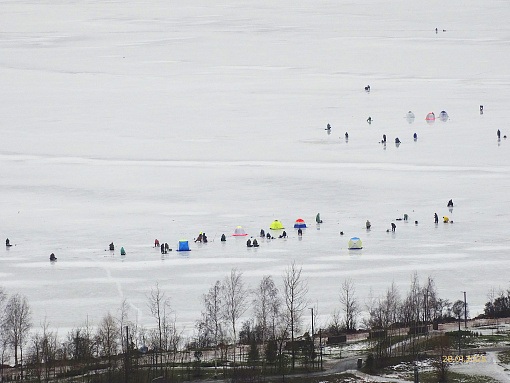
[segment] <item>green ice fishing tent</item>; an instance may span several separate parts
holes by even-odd
[[[353,237],[349,240],[348,245],[348,249],[351,250],[358,250],[363,248],[362,242],[360,238],[356,237]]]

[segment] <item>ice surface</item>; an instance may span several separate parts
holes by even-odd
[[[89,321],[96,324],[109,310],[114,315],[123,299],[127,299],[142,324],[152,325],[146,297],[156,280],[171,299],[179,324],[189,330],[200,316],[202,294],[235,267],[244,273],[247,286],[254,288],[262,276],[271,274],[279,284],[283,272],[293,260],[304,269],[311,303],[316,303],[323,323],[337,306],[342,280],[352,278],[362,303],[371,291],[381,294],[393,281],[404,291],[415,270],[421,278],[434,277],[441,296],[453,301],[467,296],[472,317],[482,311],[489,289],[509,286],[510,172],[509,140],[497,142],[496,129],[506,136],[510,77],[508,62],[510,36],[509,9],[502,0],[483,4],[473,1],[322,1],[241,1],[217,3],[195,0],[183,3],[75,1],[3,2],[0,17],[0,108],[2,136],[0,193],[0,233],[15,246],[0,252],[0,284],[10,292],[26,294],[33,309],[35,326],[45,319],[61,332]],[[260,248],[247,250],[244,239],[229,236],[238,224],[254,237],[275,219],[283,221],[290,238],[260,241]],[[163,257],[152,247],[155,237],[175,250],[180,239],[190,240],[191,253],[172,252]],[[450,120],[425,123],[426,113],[447,110]],[[365,247],[360,251],[347,251],[348,238],[359,235]],[[309,225],[300,240],[291,225],[300,217]],[[433,225],[433,212],[450,217],[455,223]],[[192,242],[201,230],[207,233],[210,243],[200,245]],[[320,212],[324,223],[316,230],[315,213]],[[405,119],[409,109],[417,116],[411,125]],[[456,205],[450,214],[445,204],[451,197]],[[112,240],[117,245],[114,255],[105,249]],[[397,223],[396,233],[386,233],[392,221]],[[373,223],[370,233],[363,228],[367,218]],[[47,260],[53,251],[59,259],[55,264]],[[385,146],[379,143],[383,133],[389,138]],[[123,259],[118,253],[122,245],[128,253]],[[408,213],[409,222],[394,220]],[[328,122],[333,126],[329,136],[324,129]],[[393,144],[396,136],[403,142],[398,148]],[[228,242],[218,241],[223,232]]]

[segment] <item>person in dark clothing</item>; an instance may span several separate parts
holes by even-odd
[[[396,139],[395,137],[395,142],[396,144],[400,144],[401,142],[398,137]]]
[[[303,233],[301,228],[299,228],[297,232],[298,236],[302,236]]]
[[[268,232],[266,236],[267,239],[271,239],[272,238],[270,233]]]
[[[226,241],[226,237],[225,234],[222,234],[221,239],[222,242],[225,242]]]
[[[483,114],[484,110],[484,109],[483,105],[480,105],[480,114]]]
[[[287,234],[285,230],[284,230],[282,234],[282,237],[285,238],[287,237]]]
[[[10,241],[7,237],[6,242],[6,246],[11,246],[10,243]]]
[[[369,116],[367,119],[367,121],[370,125],[372,121],[372,120],[373,119]]]
[[[250,239],[248,239],[247,242],[247,247],[253,247],[252,243]]]
[[[438,216],[436,212],[434,215],[434,220],[435,224],[438,224]]]
[[[391,224],[392,230],[392,232],[395,232],[396,230],[396,224],[392,222]]]
[[[500,140],[501,134],[500,130],[498,128],[497,133],[498,140]]]
[[[413,135],[414,141],[417,141],[417,133],[414,133]]]
[[[324,130],[330,131],[331,130],[331,126],[328,122],[326,129]]]
[[[254,238],[252,243],[253,247],[259,247],[258,241],[255,239]]]
[[[168,243],[166,243],[164,244],[165,252],[165,253],[170,250]]]
[[[387,139],[385,134],[383,134],[382,139],[382,143],[384,143],[385,144]]]
[[[265,237],[265,232],[262,228],[260,232],[260,236],[261,238]]]
[[[345,139],[348,140],[349,136],[348,132],[345,132]]]
[[[207,237],[205,233],[203,233],[202,237],[202,241],[203,243],[207,243],[208,241]]]
[[[202,242],[203,238],[203,236],[202,231],[197,238],[196,238],[194,242]]]
[[[450,199],[447,205],[447,207],[453,207],[453,203],[452,199]]]
[[[109,244],[109,249],[110,251],[114,251],[114,246],[113,242]]]
[[[51,253],[50,256],[50,261],[56,261],[57,259],[55,255],[53,254],[55,253]]]
[[[165,251],[164,244],[161,244],[160,248],[161,246],[161,254],[165,254]]]

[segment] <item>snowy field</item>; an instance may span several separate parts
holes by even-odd
[[[0,286],[28,297],[36,329],[45,318],[61,334],[86,322],[97,323],[108,311],[115,315],[122,300],[127,299],[142,324],[152,325],[146,296],[156,281],[171,300],[179,324],[189,332],[200,315],[202,294],[234,267],[243,272],[247,286],[252,288],[268,273],[281,285],[283,271],[294,261],[302,267],[309,286],[310,306],[317,305],[322,326],[337,307],[340,285],[346,277],[354,281],[360,301],[382,293],[394,281],[404,294],[415,270],[423,283],[429,275],[435,279],[440,296],[455,301],[466,291],[472,317],[482,312],[490,289],[510,286],[510,142],[507,118],[510,95],[510,4],[506,1],[332,1],[221,1],[32,1],[0,1],[0,126],[3,146],[0,150],[0,239],[10,238],[13,247],[0,251]],[[282,221],[291,237],[265,241],[256,249],[246,248],[244,239],[230,237],[238,224],[254,237],[275,219]],[[175,249],[180,238],[190,240],[191,253],[173,252],[164,257],[153,246],[155,237]],[[450,120],[427,124],[425,115],[447,110]],[[309,226],[300,240],[292,226],[297,217],[305,219]],[[360,252],[346,249],[349,237],[360,236],[365,246]],[[449,216],[455,223],[434,225],[433,213]],[[191,242],[203,230],[211,242],[201,245]],[[324,221],[319,231],[313,219],[319,211]],[[417,117],[411,124],[404,118],[410,109]],[[116,246],[115,255],[105,250],[112,240]],[[392,221],[398,225],[395,233],[386,233]],[[456,205],[451,213],[445,205],[450,198]],[[363,228],[367,218],[373,223],[370,233]],[[52,265],[48,259],[52,251],[59,259]],[[386,147],[380,143],[383,133],[389,138]],[[394,220],[408,213],[409,222]],[[228,238],[225,244],[218,241],[223,232]],[[127,250],[124,258],[119,255],[121,245]],[[324,130],[331,123],[331,135]]]

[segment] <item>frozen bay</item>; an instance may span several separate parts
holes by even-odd
[[[440,296],[455,301],[466,291],[473,316],[481,312],[490,288],[508,288],[510,177],[509,140],[496,141],[496,129],[509,133],[505,124],[509,92],[507,4],[500,2],[482,5],[474,2],[385,2],[373,0],[358,4],[328,1],[313,5],[306,2],[229,2],[213,5],[201,0],[182,4],[126,2],[2,2],[0,76],[3,87],[0,105],[2,120],[0,233],[16,245],[0,253],[0,286],[28,296],[36,325],[46,317],[52,327],[66,329],[82,325],[87,318],[95,324],[109,311],[114,313],[124,298],[136,309],[141,323],[152,324],[145,296],[157,280],[171,299],[179,322],[189,330],[200,315],[200,298],[217,279],[222,279],[233,266],[244,272],[247,284],[253,288],[263,275],[272,274],[279,283],[284,269],[294,260],[301,266],[310,286],[309,297],[326,320],[336,306],[341,282],[348,277],[354,280],[360,300],[383,292],[393,281],[406,290],[415,270],[423,282],[429,274],[435,278]],[[266,229],[274,218],[283,221],[291,238],[261,243],[258,249],[246,249],[245,240],[229,237],[238,224],[253,236]],[[164,258],[152,247],[155,237],[175,248],[179,239],[193,240],[203,230],[212,242],[192,246],[191,253],[170,253]],[[310,225],[300,241],[291,226],[300,216]],[[451,119],[427,124],[425,114],[447,110]],[[360,236],[365,246],[359,253],[346,250],[349,237]],[[127,250],[126,258],[104,251],[111,241]],[[449,216],[455,223],[433,225],[433,213]],[[409,222],[397,221],[397,233],[387,233],[390,222],[409,213]],[[324,221],[318,231],[313,221],[319,211]],[[404,118],[409,109],[417,116],[411,125]],[[450,197],[456,204],[451,214],[445,206]],[[59,259],[52,265],[47,258],[52,251]],[[365,219],[372,221],[372,231],[364,231]],[[379,143],[383,133],[389,138],[386,147]],[[227,243],[218,241],[222,232],[228,236]],[[324,129],[328,122],[333,126],[329,136]],[[398,148],[393,142],[396,136],[403,142]],[[370,94],[362,89],[370,83]]]

